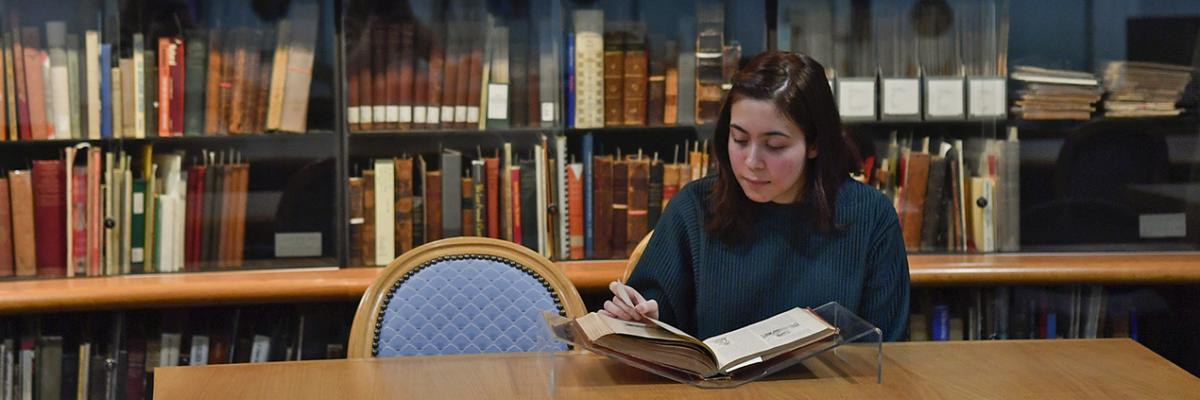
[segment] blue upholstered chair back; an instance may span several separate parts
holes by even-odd
[[[438,258],[424,263],[406,274],[394,283],[378,317],[378,334],[373,353],[377,357],[561,350],[567,349],[562,344],[542,339],[545,323],[541,315],[544,310],[566,315],[559,296],[532,270],[513,261],[494,256],[463,255]]]

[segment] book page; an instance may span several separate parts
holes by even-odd
[[[704,342],[715,355],[718,366],[726,370],[730,366],[769,352],[795,344],[802,344],[810,339],[818,337],[832,331],[831,327],[808,310],[798,308],[794,308],[775,316],[733,331],[704,340]]]
[[[595,341],[602,337],[613,334],[625,335],[649,339],[682,342],[700,343],[699,341],[685,334],[681,337],[670,331],[655,325],[638,322],[621,320],[594,313],[590,313],[577,319],[579,325],[590,340]]]

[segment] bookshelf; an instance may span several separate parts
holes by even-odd
[[[0,282],[0,315],[74,311],[182,307],[216,305],[356,301],[381,269],[371,267],[333,268],[327,267],[102,277],[74,279],[8,281]],[[1200,253],[1186,252],[1145,253],[1118,253],[947,255],[910,255],[910,270],[912,285],[923,288],[1010,285],[1070,285],[1093,284],[1116,285],[1200,285]],[[609,282],[620,278],[625,266],[625,260],[590,260],[557,262],[570,280],[582,291],[588,293],[604,293]]]
[[[509,144],[522,160],[546,137],[552,153],[561,137],[566,159],[581,159],[588,139],[596,156],[626,156],[640,151],[670,162],[691,163],[690,149],[713,136],[712,114],[698,119],[697,101],[712,107],[721,97],[697,92],[695,70],[706,67],[708,89],[717,89],[739,61],[769,48],[807,51],[827,61],[834,78],[862,78],[883,59],[867,53],[886,42],[850,31],[907,13],[892,8],[876,14],[880,21],[850,21],[864,16],[855,8],[872,2],[767,1],[750,8],[734,1],[612,2],[429,0],[395,3],[417,5],[410,13],[378,0],[312,0],[290,3],[318,6],[304,133],[284,133],[262,127],[249,134],[208,134],[158,137],[149,129],[144,136],[0,141],[0,171],[27,168],[30,160],[57,160],[65,147],[85,142],[108,151],[132,154],[136,163],[146,144],[158,154],[183,152],[185,167],[202,151],[237,154],[251,164],[244,264],[240,270],[106,276],[63,279],[0,278],[0,316],[13,320],[40,315],[274,304],[355,302],[380,269],[352,262],[351,181],[380,160],[421,154],[438,171],[443,149],[460,150],[465,173],[479,150],[487,157]],[[1200,125],[1193,107],[1180,118],[1118,119],[1098,116],[1086,121],[1028,121],[1009,114],[948,119],[884,115],[879,98],[874,117],[845,118],[845,128],[863,149],[882,159],[893,133],[915,150],[923,137],[980,142],[1004,138],[1010,126],[1019,130],[1020,208],[1020,248],[996,253],[947,253],[942,249],[909,252],[911,282],[916,289],[953,292],[1005,287],[1057,288],[1087,285],[1186,291],[1200,285],[1200,224],[1196,220]],[[689,111],[678,110],[674,124],[657,122],[649,113],[642,124],[627,124],[625,109],[616,109],[619,123],[604,121],[610,106],[623,107],[627,99],[601,96],[600,123],[588,128],[576,126],[566,82],[538,80],[537,104],[518,97],[518,92],[532,96],[535,87],[516,84],[532,70],[487,75],[508,89],[508,98],[460,97],[461,85],[442,92],[445,107],[481,108],[482,128],[457,120],[402,127],[404,112],[369,129],[362,127],[364,106],[378,107],[364,96],[382,90],[387,115],[395,101],[404,101],[404,83],[387,80],[389,70],[372,59],[394,53],[372,45],[380,34],[413,22],[431,28],[423,37],[445,37],[443,66],[454,57],[469,63],[482,39],[477,29],[505,28],[509,39],[529,38],[523,62],[517,46],[505,49],[510,65],[543,66],[534,56],[544,42],[555,52],[548,66],[562,74],[568,65],[567,38],[577,35],[575,10],[604,9],[597,35],[644,35],[642,45],[612,50],[637,63],[644,56],[647,68],[632,77],[658,83],[658,62],[693,71],[691,84],[680,84],[679,105],[690,102]],[[1089,214],[1070,219],[1072,208],[1044,208],[1060,199],[1053,184],[1063,178],[1057,163],[1066,144],[1095,131],[1136,132],[1164,140],[1170,156],[1158,181],[1117,188],[1133,221],[1122,221],[1123,236],[1093,240],[1085,235],[1100,230],[1077,222],[1108,222],[1110,214]],[[180,35],[186,43],[197,37],[190,29],[227,30],[234,36],[278,25],[280,10],[260,10],[269,3],[222,0],[188,9],[183,32],[144,31],[146,49],[157,49],[154,35]],[[174,2],[93,2],[68,20],[68,33],[83,36],[85,30],[99,30],[104,42],[112,35],[128,48],[137,25],[169,14]],[[579,259],[547,252],[585,295],[603,296],[607,283],[621,276],[627,262],[619,255]],[[1137,237],[1137,214],[1174,218],[1187,213],[1186,236]],[[1030,49],[1028,44],[1006,47],[1007,32],[956,32],[962,41],[992,46],[1003,61],[1058,56],[1040,54],[1007,55],[1008,49]],[[23,24],[42,30],[57,17],[28,2],[7,1],[3,11],[20,10]],[[828,49],[805,48],[823,39],[803,37],[800,32],[821,32],[802,18],[832,18]],[[1006,65],[984,53],[968,61],[979,74],[1004,78]],[[515,122],[517,107],[550,104],[549,108],[524,108],[523,124],[485,116],[490,102],[506,104]],[[316,254],[278,255],[278,233],[319,234],[292,240],[292,249],[319,249]],[[1179,307],[1190,303],[1168,296],[1162,309],[1195,327],[1200,316]],[[702,34],[719,57],[697,66],[697,40]],[[1167,347],[1200,370],[1190,350],[1200,345],[1174,342]],[[698,26],[713,28],[713,4],[724,11],[724,28],[698,32]],[[127,25],[111,30],[86,17],[95,13]],[[384,84],[363,85],[363,75],[382,72]],[[885,72],[874,83],[881,98],[883,79],[914,77]],[[1014,23],[1045,10],[1013,11]],[[133,55],[113,48],[112,66]],[[269,59],[271,47],[261,42],[260,63]],[[404,106],[419,106],[420,96],[413,92]],[[11,31],[9,14],[1,11],[5,34]],[[532,118],[543,109],[552,109],[551,118]],[[1076,238],[1069,242],[1044,241],[1057,236]],[[645,106],[661,100],[646,92]],[[887,65],[884,71],[901,71],[904,65]],[[837,4],[824,12],[812,4]],[[1007,22],[1008,12],[991,15]],[[492,26],[481,26],[490,12]],[[1013,33],[1042,31],[1025,27]]]

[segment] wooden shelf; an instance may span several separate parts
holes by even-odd
[[[146,308],[228,304],[346,301],[356,301],[379,272],[379,268],[299,268],[295,269],[216,272],[41,280],[14,280],[0,282],[0,314]],[[1085,284],[1147,285],[1200,283],[1200,252],[1140,253],[1065,253],[966,255],[915,255],[910,257],[910,272],[913,286]],[[625,266],[625,260],[590,260],[558,263],[566,274],[582,292],[604,291],[608,282],[620,278]]]

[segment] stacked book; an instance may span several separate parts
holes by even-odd
[[[1178,116],[1184,110],[1177,105],[1190,81],[1194,71],[1191,67],[1143,62],[1120,61],[1109,63],[1104,73],[1104,87],[1109,93],[1104,105],[1106,117],[1123,118]]]
[[[1088,120],[1095,109],[1095,105],[1101,98],[1103,91],[1099,86],[1099,81],[1092,73],[1063,70],[1057,70],[1028,66],[1017,66],[1011,74],[1012,79],[1023,86],[1016,93],[1017,97],[1012,108],[1014,114],[1026,120]]]

